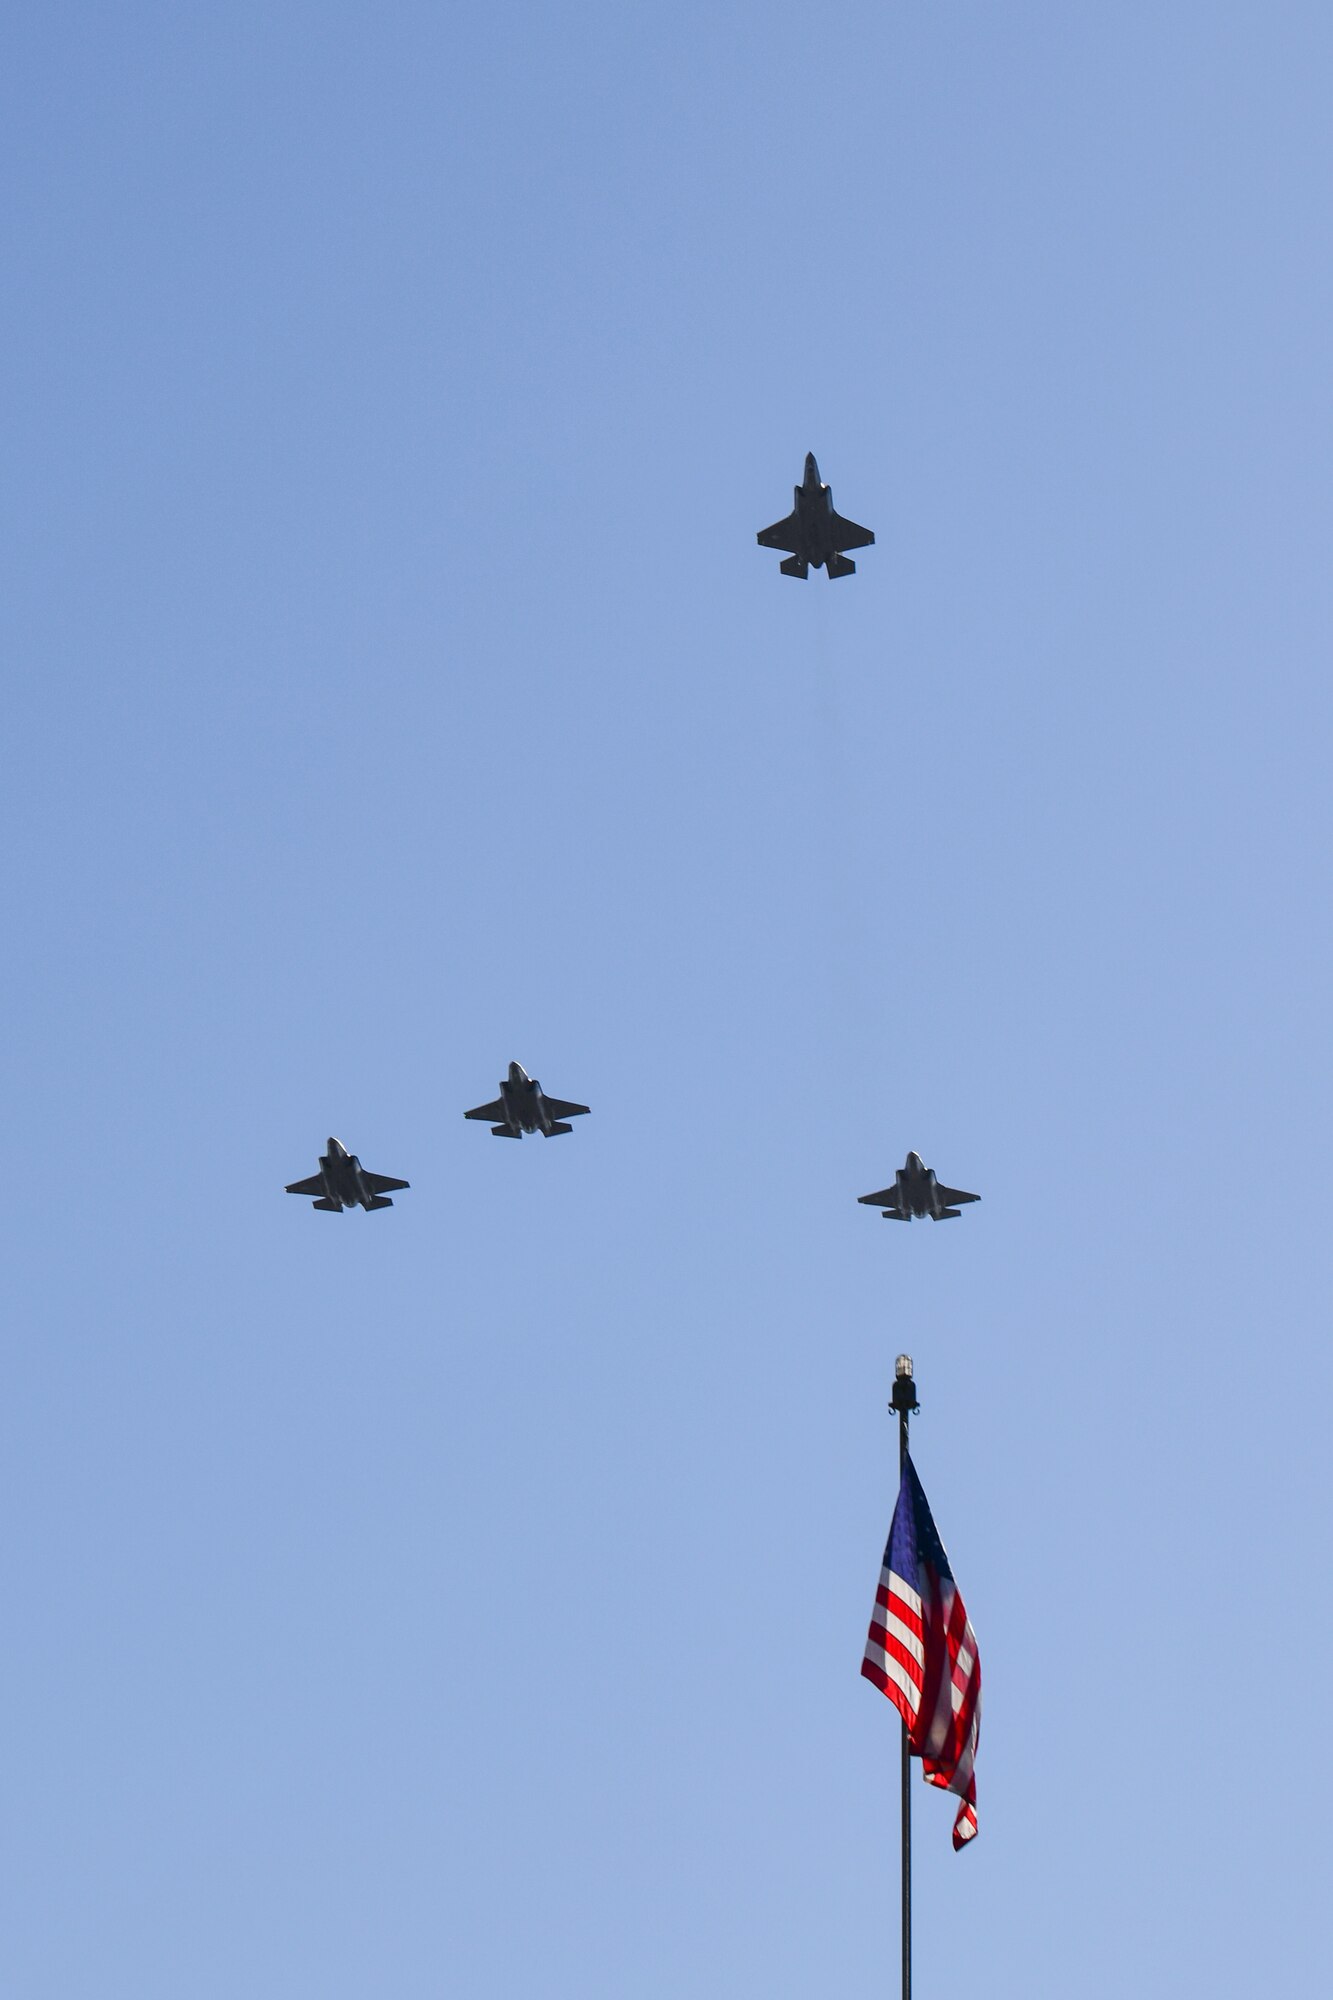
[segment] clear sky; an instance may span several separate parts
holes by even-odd
[[[949,1802],[917,1788],[917,1989],[934,2000],[1315,1990],[1327,1975],[1329,1429],[1330,76],[1333,14],[1309,0],[797,5],[61,4],[10,11],[2,56],[5,1316],[0,1404],[0,1990],[18,2000],[319,2000],[893,1993],[896,1974],[896,1720],[857,1672],[897,1475],[887,1400],[899,1349],[917,1358],[916,1460],[979,1635],[986,1683],[977,1843],[954,1856]],[[851,581],[788,582],[754,532],[783,513],[811,448],[841,510],[877,530]],[[513,1059],[593,1112],[562,1142],[502,1145],[463,1120]],[[411,1187],[389,1214],[324,1217],[286,1196],[332,1134]],[[953,1229],[889,1227],[857,1204],[913,1149],[983,1200]]]

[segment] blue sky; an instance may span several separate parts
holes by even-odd
[[[886,1402],[899,1349],[917,1358],[916,1459],[978,1631],[986,1680],[977,1843],[954,1857],[947,1801],[917,1791],[918,1990],[936,1995],[1244,1993],[1317,1980],[1326,1961],[1318,1663],[1328,1643],[1328,1407],[1330,249],[1327,9],[1291,4],[763,8],[128,5],[32,10],[4,31],[4,528],[7,1300],[0,1421],[0,1680],[6,1727],[0,1987],[30,2000],[765,1994],[892,1988],[896,1955],[896,1723],[856,1671],[897,1478]],[[842,510],[878,532],[853,581],[791,584],[755,545],[814,449]],[[566,1145],[501,1146],[461,1119],[514,1059],[592,1112]],[[332,1133],[413,1187],[386,1216],[321,1217],[282,1195]],[[888,1229],[855,1202],[912,1148],[982,1200],[957,1231]]]

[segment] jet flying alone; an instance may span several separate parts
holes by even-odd
[[[814,453],[806,455],[803,483],[794,489],[795,509],[788,517],[757,533],[759,546],[792,552],[779,566],[784,575],[807,579],[809,567],[824,567],[830,580],[855,573],[856,565],[845,556],[845,550],[873,545],[875,538],[873,532],[838,515],[833,508],[831,489],[821,481]]]
[[[859,1198],[861,1203],[880,1207],[884,1212],[883,1219],[907,1220],[929,1216],[932,1220],[955,1219],[960,1215],[959,1204],[971,1203],[980,1199],[979,1195],[941,1185],[937,1180],[934,1170],[926,1167],[918,1154],[911,1150],[890,1187]]]

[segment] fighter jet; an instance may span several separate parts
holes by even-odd
[[[920,1156],[910,1150],[903,1168],[899,1169],[890,1188],[858,1198],[863,1203],[880,1207],[884,1212],[883,1218],[907,1221],[928,1216],[933,1220],[956,1219],[961,1211],[957,1205],[977,1201],[980,1196],[938,1184],[934,1170],[926,1168]]]
[[[855,573],[856,564],[845,557],[844,551],[874,544],[873,532],[839,516],[833,509],[831,489],[821,482],[816,459],[811,452],[806,455],[803,484],[794,489],[795,507],[791,515],[758,533],[757,542],[764,547],[793,552],[779,567],[784,575],[806,579],[809,566],[824,567],[830,580]]]
[[[572,1128],[565,1120],[588,1113],[589,1106],[559,1100],[545,1095],[539,1082],[530,1078],[519,1063],[510,1062],[507,1078],[500,1083],[501,1097],[497,1100],[464,1113],[465,1118],[491,1123],[492,1135],[520,1139],[526,1133],[542,1132],[546,1137],[569,1133]]]
[[[384,1209],[394,1205],[387,1195],[388,1190],[407,1189],[408,1181],[371,1173],[363,1168],[357,1156],[349,1154],[337,1138],[329,1137],[327,1154],[320,1157],[320,1173],[290,1185],[284,1191],[298,1195],[314,1197],[313,1208],[328,1212],[342,1212],[344,1208],[359,1205],[367,1211]]]

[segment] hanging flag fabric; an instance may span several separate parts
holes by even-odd
[[[924,1781],[957,1794],[962,1799],[953,1830],[953,1847],[961,1850],[977,1833],[974,1761],[979,1734],[981,1677],[975,1637],[911,1457],[906,1458],[861,1671],[897,1707],[908,1730],[911,1754],[922,1759]]]

